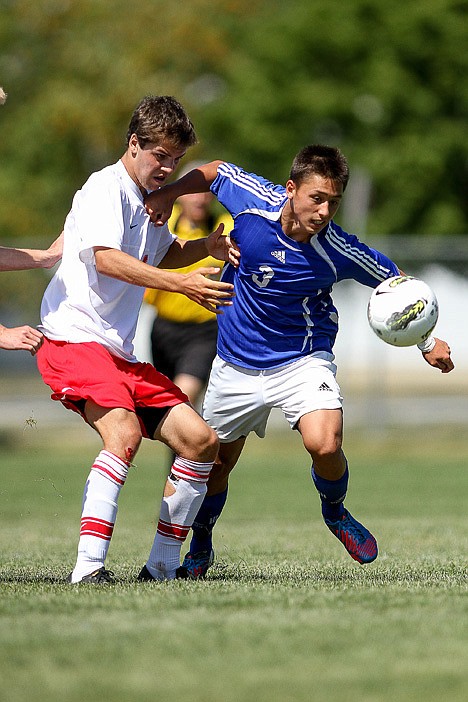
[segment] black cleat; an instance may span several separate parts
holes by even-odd
[[[137,577],[137,581],[143,582],[156,580],[151,574],[146,566],[147,565],[144,565]]]
[[[73,584],[89,583],[96,584],[115,584],[114,574],[112,571],[106,570],[103,566],[97,570],[85,576],[79,581],[76,583],[72,583],[72,574],[68,575],[67,582]]]

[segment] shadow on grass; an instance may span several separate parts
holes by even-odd
[[[345,587],[372,587],[394,585],[401,585],[413,587],[444,587],[456,585],[468,585],[467,570],[459,563],[431,563],[414,565],[403,563],[377,563],[365,566],[354,564],[321,563],[302,566],[286,563],[261,567],[250,564],[242,559],[235,563],[221,560],[215,564],[206,576],[206,580],[215,582],[260,583],[271,585]]]
[[[62,585],[66,583],[66,577],[68,576],[62,574],[58,575],[45,574],[40,572],[21,571],[6,572],[0,571],[0,583],[9,584],[41,584]]]
[[[243,559],[232,561],[220,559],[212,567],[205,578],[197,581],[189,580],[177,580],[174,584],[192,586],[203,583],[217,585],[227,584],[293,587],[336,588],[370,588],[386,586],[396,586],[414,588],[468,586],[468,577],[466,568],[458,563],[451,562],[441,563],[433,562],[413,564],[384,561],[365,566],[333,562],[298,565],[288,562],[267,565],[250,563]],[[67,573],[53,574],[48,570],[21,569],[5,566],[0,571],[0,583],[14,585],[67,585]],[[146,587],[148,583],[137,583],[135,572],[120,572],[114,585]]]

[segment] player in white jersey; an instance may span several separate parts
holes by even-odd
[[[190,551],[184,559],[181,575],[194,578],[203,576],[213,561],[212,530],[226,500],[229,474],[238,460],[248,435],[252,430],[263,438],[271,407],[281,408],[291,427],[301,433],[304,445],[312,460],[312,478],[320,495],[324,522],[358,563],[369,563],[377,557],[377,543],[371,533],[350,514],[344,505],[349,476],[347,462],[342,449],[342,399],[335,375],[333,346],[338,328],[338,316],[331,297],[332,286],[342,279],[352,279],[374,288],[383,280],[400,272],[390,259],[341,229],[333,220],[348,181],[349,172],[346,160],[338,149],[320,145],[307,146],[295,157],[286,186],[275,185],[232,164],[216,161],[197,169],[175,183],[150,196],[146,206],[155,222],[162,223],[167,219],[173,202],[181,194],[210,188],[234,218],[235,225],[231,235],[241,250],[240,268],[226,267],[222,279],[233,281],[236,296],[233,304],[219,321],[218,354],[213,365],[203,410],[204,418],[217,431],[220,441],[219,454],[209,480],[208,493],[194,522]],[[446,373],[453,368],[449,348],[443,340],[433,340],[429,351],[422,348],[426,362]]]
[[[127,148],[121,160],[92,175],[76,194],[64,228],[63,261],[44,294],[41,313],[44,342],[37,355],[39,371],[53,392],[52,397],[78,413],[102,436],[103,448],[94,462],[85,487],[77,560],[69,582],[111,583],[113,574],[105,568],[105,561],[116,518],[119,495],[143,436],[164,442],[176,455],[164,492],[157,531],[147,564],[143,567],[139,579],[173,579],[180,564],[181,547],[206,492],[206,483],[219,446],[216,434],[188,403],[186,395],[150,364],[138,362],[133,352],[133,339],[145,287],[180,292],[213,312],[231,305],[232,284],[208,278],[220,269],[209,267],[184,275],[166,269],[183,267],[210,255],[220,259],[235,261],[236,253],[220,227],[205,240],[187,242],[152,224],[144,208],[144,195],[160,187],[196,139],[193,126],[181,105],[170,96],[150,96],[143,99],[132,115],[127,136]]]

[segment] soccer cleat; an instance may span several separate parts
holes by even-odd
[[[111,584],[115,583],[114,577],[114,573],[112,571],[106,570],[103,566],[97,570],[85,576],[79,581],[73,584],[89,583],[96,584]],[[72,583],[72,574],[70,574],[67,579],[67,583]]]
[[[161,582],[174,579],[175,578],[168,578],[165,569],[157,569],[161,577],[155,577],[149,570],[145,564],[141,570],[137,577],[137,581],[142,582],[148,582],[152,581]]]
[[[200,551],[194,554],[190,553],[187,553],[182,564],[176,571],[176,577],[179,579],[199,579],[205,577],[207,571],[214,561],[214,550],[207,551]]]
[[[342,543],[352,558],[361,564],[369,563],[375,560],[378,554],[378,550],[377,543],[373,535],[346,510],[345,511],[343,517],[336,521],[325,519],[325,523],[330,530]]]
[[[144,565],[141,570],[137,577],[137,581],[143,582],[154,581],[158,581],[158,579],[153,576],[148,569],[146,565]]]

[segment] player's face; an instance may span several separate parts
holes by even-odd
[[[156,190],[162,186],[170,175],[173,173],[180,160],[186,154],[186,149],[177,149],[169,141],[164,141],[159,144],[150,143],[141,147],[135,134],[130,137],[129,145],[130,165],[132,172],[128,172],[140,188],[149,191]]]
[[[297,186],[291,179],[286,184],[286,189],[293,218],[293,233],[308,238],[318,233],[327,226],[338,210],[343,194],[343,186],[328,179],[315,174]]]

